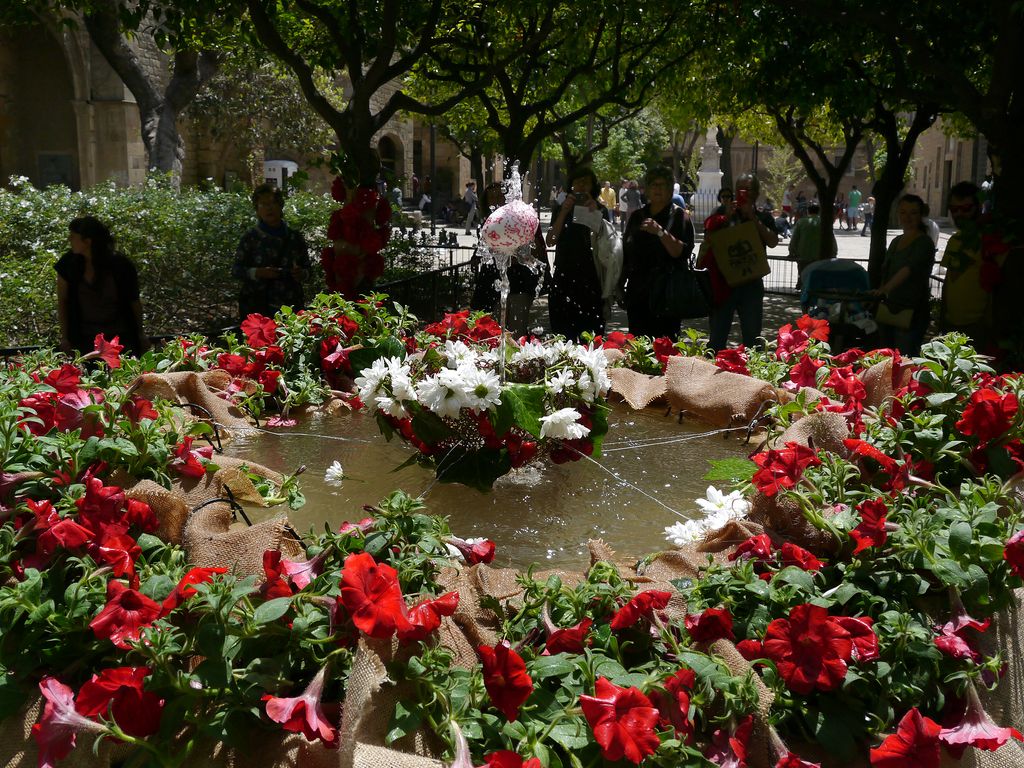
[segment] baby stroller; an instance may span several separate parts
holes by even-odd
[[[868,295],[870,283],[867,271],[858,262],[842,259],[828,259],[815,262],[807,266],[802,274],[801,304],[804,311],[813,317],[828,319],[831,327],[830,344],[833,352],[837,353],[852,347],[869,345],[871,336],[877,332],[877,326],[867,306],[873,299]]]

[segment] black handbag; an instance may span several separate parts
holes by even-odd
[[[649,310],[652,317],[691,319],[710,316],[709,288],[707,271],[694,269],[687,258],[668,261],[651,275],[652,283],[649,298]]]

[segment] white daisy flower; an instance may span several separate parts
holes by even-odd
[[[494,372],[478,368],[467,368],[460,369],[463,379],[466,404],[474,411],[478,413],[500,403],[501,386],[499,378]]]
[[[339,486],[341,485],[344,478],[344,471],[340,462],[336,460],[327,468],[325,475],[325,482],[332,485]]]
[[[707,517],[722,511],[729,515],[729,520],[744,516],[749,512],[750,502],[745,499],[740,491],[736,491],[726,494],[713,486],[708,486],[706,493],[706,498],[694,500]]]
[[[441,417],[458,418],[465,401],[461,389],[454,391],[445,384],[440,374],[428,377],[416,385],[417,394],[420,402],[431,411]]]
[[[447,360],[447,366],[454,369],[460,367],[466,363],[472,363],[475,358],[475,353],[463,341],[458,341],[446,340],[444,353]]]
[[[694,520],[687,520],[678,522],[664,529],[666,538],[675,546],[678,547],[697,542],[703,539],[707,531],[702,521]]]
[[[376,407],[385,413],[400,419],[409,417],[408,413],[404,407],[401,401],[386,395],[378,395],[375,400]]]
[[[590,429],[582,424],[577,423],[582,414],[572,408],[563,408],[547,416],[541,418],[541,437],[565,439],[579,439],[589,434]]]
[[[548,380],[547,385],[548,390],[553,394],[560,394],[568,387],[575,385],[575,379],[571,370],[563,369],[558,371]]]

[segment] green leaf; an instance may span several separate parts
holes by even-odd
[[[535,437],[540,437],[541,426],[540,419],[544,412],[545,389],[542,385],[512,384],[503,388],[501,396],[502,400],[502,406],[511,409],[511,422],[523,429]],[[501,416],[503,422],[507,417]]]
[[[546,679],[552,677],[564,677],[572,672],[575,667],[567,658],[565,654],[557,654],[555,655],[537,657],[529,666],[529,670],[532,678],[539,680]]]
[[[811,593],[814,589],[813,575],[809,572],[803,570],[795,566],[790,566],[783,569],[777,573],[773,580],[798,586]]]
[[[957,562],[949,559],[942,559],[931,565],[931,570],[937,578],[949,586],[962,587],[966,586],[968,582],[967,574]]]
[[[438,415],[426,410],[421,410],[412,417],[412,426],[416,436],[429,445],[434,445],[454,435],[453,431]]]
[[[709,460],[710,470],[703,476],[703,480],[722,483],[737,483],[750,481],[757,469],[757,465],[748,459],[736,457],[730,457],[725,459],[715,460]]]
[[[559,721],[552,729],[549,734],[550,738],[567,750],[571,751],[581,749],[587,746],[590,740],[588,727],[580,719],[566,720]]]
[[[418,729],[422,719],[419,714],[410,710],[404,702],[400,700],[396,702],[394,712],[391,719],[390,727],[385,737],[385,743],[389,745],[413,733]]]
[[[971,525],[965,521],[960,521],[953,524],[949,530],[949,539],[948,537],[950,551],[957,556],[963,555],[969,550],[973,537],[973,531]]]
[[[291,604],[292,597],[279,597],[263,603],[256,608],[253,618],[255,623],[259,625],[267,624],[277,620],[283,616],[288,610]]]
[[[460,483],[484,492],[490,491],[496,479],[508,473],[512,469],[507,450],[484,449],[469,451],[460,447],[448,452],[436,467],[436,476],[441,483]]]

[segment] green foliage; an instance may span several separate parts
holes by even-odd
[[[608,147],[596,153],[594,159],[594,168],[599,178],[612,180],[614,186],[621,178],[638,179],[643,177],[647,170],[662,163],[662,153],[668,141],[668,133],[657,111],[653,109],[644,109],[636,116],[610,129]]]
[[[67,249],[67,224],[78,215],[95,215],[109,226],[120,250],[133,260],[138,269],[148,334],[214,330],[237,323],[237,284],[229,273],[237,241],[255,221],[247,190],[183,189],[179,191],[157,179],[150,179],[144,186],[124,188],[109,184],[76,193],[60,186],[36,190],[24,178],[14,178],[11,189],[0,191],[0,344],[13,346],[56,341],[56,284],[53,265]],[[326,242],[325,226],[336,203],[329,198],[296,191],[286,202],[285,219],[305,234],[314,259]],[[321,289],[322,281],[317,274],[308,290],[311,295]]]

